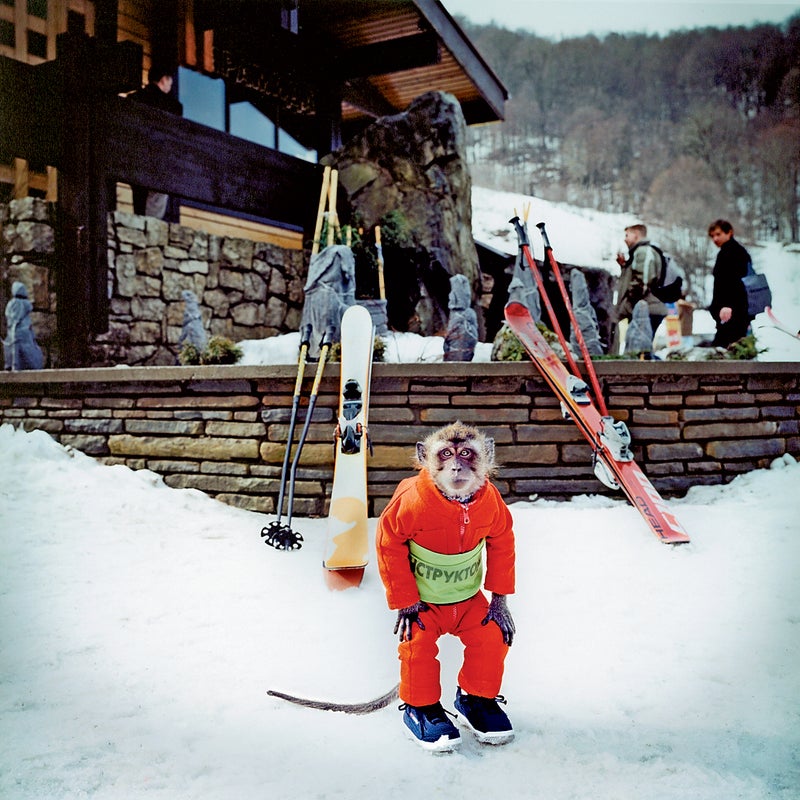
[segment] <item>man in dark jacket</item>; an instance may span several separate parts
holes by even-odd
[[[708,231],[710,238],[719,249],[713,272],[714,279],[712,301],[708,309],[716,323],[716,334],[713,341],[713,346],[726,347],[746,335],[751,319],[748,313],[748,303],[746,290],[742,280],[747,275],[751,260],[747,251],[734,237],[734,230],[730,222],[720,219],[710,225]]]
[[[148,73],[148,84],[127,96],[131,99],[182,117],[183,107],[172,92],[174,68],[154,62]],[[168,195],[160,192],[150,191],[144,187],[132,186],[134,214],[151,216],[169,221],[178,221],[177,208],[170,208],[170,199]]]

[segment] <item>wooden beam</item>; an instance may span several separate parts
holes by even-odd
[[[55,167],[47,166],[46,171],[46,192],[45,199],[47,202],[54,203],[58,201],[58,171]]]
[[[322,174],[322,167],[229,135],[194,122],[125,98],[110,97],[103,100],[97,110],[100,125],[95,152],[108,179],[145,187],[211,206],[249,214],[281,223],[301,225],[310,235],[313,229],[314,206]]]
[[[67,30],[67,0],[49,0],[48,4],[47,25],[47,59],[52,60],[56,58],[57,44],[57,36]]]
[[[414,4],[456,60],[475,84],[487,104],[500,120],[504,119],[504,104],[508,96],[508,91],[500,80],[480,54],[474,47],[458,25],[438,0],[413,0]],[[475,121],[467,118],[468,123]]]
[[[197,46],[195,25],[194,0],[181,0],[181,6],[179,10],[179,17],[183,22],[183,28],[179,44],[179,57],[182,64],[195,67],[197,66]]]
[[[32,172],[28,169],[27,176],[28,186],[28,190],[32,189],[44,192],[48,190],[48,176],[40,173]],[[15,165],[3,164],[0,163],[0,183],[8,184],[14,187],[17,174]]]
[[[27,43],[27,29],[28,25],[27,4],[24,0],[18,0],[14,5],[15,45],[14,44],[15,58],[23,62],[28,62]]]
[[[342,90],[342,99],[354,107],[376,117],[386,116],[397,113],[401,110],[392,106],[386,99],[384,95],[380,92],[367,80],[363,78],[356,78],[346,82]]]
[[[432,31],[420,34],[393,39],[349,49],[336,56],[334,63],[342,79],[388,74],[436,64],[441,60],[438,37]]]

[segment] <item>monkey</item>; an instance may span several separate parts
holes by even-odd
[[[417,442],[414,463],[417,470],[428,469],[443,497],[461,504],[468,504],[485,482],[496,474],[494,440],[473,427],[458,421],[432,433],[423,441]],[[370,701],[355,703],[338,703],[326,700],[313,700],[292,695],[275,690],[268,690],[267,694],[295,704],[314,709],[352,714],[368,714],[385,707],[398,697],[399,689],[398,685],[382,696]]]
[[[441,691],[437,639],[446,633],[460,637],[465,650],[454,704],[459,720],[481,743],[502,744],[513,739],[513,727],[498,703],[505,658],[517,631],[506,603],[506,595],[514,593],[515,546],[511,514],[492,480],[497,471],[493,438],[459,420],[434,432],[417,445],[413,462],[418,474],[401,481],[379,519],[376,537],[377,561],[389,608],[398,612],[393,632],[399,635],[400,682],[398,692],[405,725],[422,748],[435,751],[449,751],[460,745],[460,733],[441,706]],[[492,594],[489,601],[483,590]]]

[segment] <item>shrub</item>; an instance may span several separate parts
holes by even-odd
[[[755,337],[751,334],[740,339],[728,346],[727,350],[731,359],[736,360],[753,360],[760,352],[765,352],[765,348],[758,349]]]
[[[179,355],[179,362],[183,365],[210,365],[235,364],[240,360],[243,354],[241,348],[228,338],[220,336],[213,336],[209,340],[204,350],[200,351],[193,344],[186,344],[182,349]]]

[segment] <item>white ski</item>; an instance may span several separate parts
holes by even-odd
[[[355,305],[348,308],[343,315],[341,327],[341,349],[339,414],[336,432],[336,452],[324,564],[328,586],[332,588],[346,588],[360,585],[368,559],[367,454],[368,446],[368,410],[374,339],[374,326],[369,311],[361,306]]]

